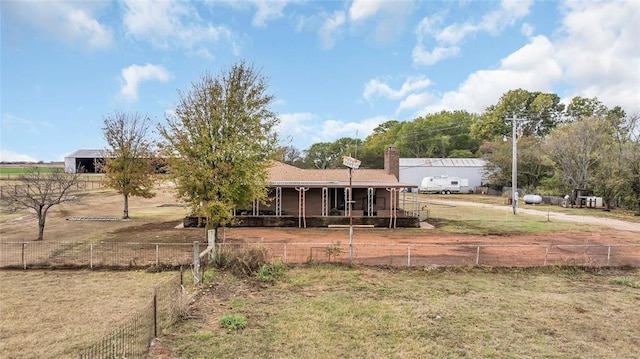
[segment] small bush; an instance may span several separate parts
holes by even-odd
[[[248,323],[246,317],[242,315],[236,314],[227,314],[222,317],[220,321],[221,327],[230,331],[236,331],[241,330],[246,328]]]
[[[234,275],[239,275],[250,276],[257,272],[262,266],[268,263],[268,253],[266,248],[262,247],[253,247],[249,248],[243,247],[238,248],[226,247],[218,251],[217,250],[214,260],[214,264],[220,269],[231,271]]]
[[[256,277],[259,281],[264,282],[273,283],[278,278],[282,276],[285,270],[285,266],[283,262],[278,262],[276,263],[265,264],[260,267],[256,274]]]

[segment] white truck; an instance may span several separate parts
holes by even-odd
[[[444,194],[459,193],[464,191],[468,191],[468,179],[464,178],[444,176],[437,176],[433,177],[424,177],[419,188],[419,193],[439,193]]]

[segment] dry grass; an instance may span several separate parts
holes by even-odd
[[[130,316],[149,305],[152,299],[153,287],[171,278],[175,278],[176,273],[114,272],[68,271],[34,271],[21,272],[17,271],[0,271],[0,351],[0,358],[51,358],[72,357],[74,351],[87,345],[107,334],[117,325],[127,320]]]
[[[223,274],[214,279],[212,290],[198,302],[199,319],[182,323],[153,350],[152,358],[310,358],[521,358],[544,357],[569,358],[635,358],[640,342],[640,321],[635,320],[640,289],[625,283],[640,283],[640,271],[621,272],[609,271],[590,273],[577,269],[493,270],[482,268],[439,271],[435,269],[404,271],[326,266],[294,268],[288,271],[284,281],[263,289]],[[244,315],[249,321],[248,328],[236,333],[220,328],[219,319],[228,314]]]

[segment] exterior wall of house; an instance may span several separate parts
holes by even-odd
[[[299,196],[299,192],[292,188],[282,188],[282,203],[281,205],[282,215],[294,216],[298,216]],[[305,192],[306,216],[322,216],[322,188],[311,188]],[[390,194],[385,188],[376,188],[374,194],[374,215],[383,215],[388,216],[388,211],[390,208]],[[353,188],[353,195],[355,202],[353,206],[353,216],[366,216],[367,206],[367,200],[368,188]],[[340,215],[344,215],[344,188],[329,188],[329,210],[338,210]],[[271,194],[271,203],[268,205],[263,205],[258,208],[262,211],[267,211],[275,213],[276,209],[275,196],[275,190]],[[396,208],[399,200],[396,197]]]

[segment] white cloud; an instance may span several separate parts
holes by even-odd
[[[123,21],[128,35],[136,39],[149,41],[154,46],[165,49],[173,47],[184,48],[194,48],[197,44],[210,43],[216,43],[223,39],[232,39],[232,32],[224,26],[214,26],[203,21],[195,7],[188,2],[170,0],[162,1],[150,1],[126,0],[123,2],[125,9],[125,13]]]
[[[444,59],[448,58],[453,57],[459,54],[460,50],[458,47],[436,47],[431,51],[426,50],[422,45],[417,45],[413,50],[412,55],[413,61],[415,64],[428,66],[436,63]]]
[[[2,6],[3,16],[9,16],[35,29],[41,30],[58,38],[63,41],[71,44],[80,43],[92,49],[103,49],[112,46],[113,42],[112,29],[97,20],[96,14],[110,4],[103,2],[75,1],[7,1]]]
[[[323,25],[319,29],[318,33],[323,49],[330,49],[334,47],[335,43],[335,38],[346,21],[346,17],[343,11],[335,11],[333,14],[325,18]]]
[[[399,99],[414,91],[423,89],[428,87],[432,84],[430,80],[422,75],[418,77],[408,77],[399,90],[395,90],[386,84],[377,79],[370,80],[365,86],[363,97],[369,101],[376,95],[392,99]]]
[[[397,113],[407,110],[422,109],[433,99],[433,95],[427,92],[422,92],[424,93],[412,94],[406,97],[400,104],[396,112]]]
[[[143,66],[137,65],[132,65],[122,70],[121,74],[126,84],[121,88],[121,95],[128,100],[138,100],[138,86],[141,82],[146,81],[155,80],[163,82],[167,82],[171,79],[171,75],[164,67],[157,65],[147,64]]]
[[[306,113],[295,113],[279,114],[280,123],[278,125],[278,132],[280,136],[280,139],[283,144],[288,145],[291,141],[295,147],[298,147],[308,142],[311,138],[314,132],[313,125],[319,122],[319,118],[314,114],[304,112]]]
[[[384,0],[354,0],[349,9],[349,19],[352,21],[358,21],[366,19],[375,15],[382,7],[384,3]]]
[[[2,113],[1,127],[3,131],[9,132],[14,131],[18,131],[21,133],[27,132],[29,133],[36,134],[40,133],[37,125],[33,121],[8,113]]]
[[[553,85],[562,79],[562,69],[560,65],[554,58],[554,54],[557,50],[551,42],[544,36],[538,36],[531,39],[530,43],[517,50],[502,60],[499,68],[492,70],[483,70],[473,73],[460,85],[456,91],[451,91],[442,95],[439,100],[429,103],[420,114],[436,112],[444,109],[449,110],[466,110],[472,112],[482,112],[488,105],[495,104],[504,93],[512,89],[521,88],[530,91],[553,92]]]
[[[252,26],[265,26],[268,21],[280,18],[283,16],[283,10],[287,5],[287,1],[254,0],[253,2],[257,9],[252,21]]]
[[[570,86],[567,96],[596,97],[609,106],[620,105],[628,111],[638,111],[640,104],[640,39],[640,3],[635,1],[618,1],[614,2],[568,2],[564,9],[565,14],[562,24],[555,57],[561,64],[565,72],[565,80]]]
[[[417,42],[412,52],[414,64],[429,66],[447,58],[457,56],[460,52],[459,44],[463,42],[465,38],[479,32],[487,32],[495,35],[514,24],[520,19],[527,15],[532,4],[532,0],[503,0],[498,9],[491,11],[484,15],[480,21],[476,23],[469,21],[462,23],[455,23],[440,29],[439,27],[443,21],[443,14],[438,14],[424,18],[416,28]],[[428,50],[425,44],[432,37],[436,43],[432,50]]]
[[[3,149],[0,152],[0,161],[3,162],[37,162],[38,160],[33,157],[29,155],[24,154],[20,154],[9,150]]]
[[[330,142],[343,137],[355,138],[357,133],[358,138],[364,138],[373,132],[373,130],[383,122],[384,122],[383,117],[374,117],[358,122],[345,122],[337,120],[328,120],[323,122],[321,127],[320,134],[315,142]]]

